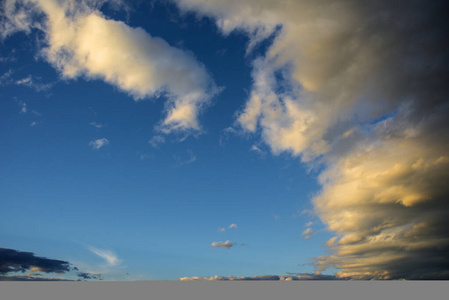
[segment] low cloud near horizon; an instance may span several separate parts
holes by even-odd
[[[263,275],[246,277],[244,276],[240,277],[230,276],[217,276],[217,275],[210,277],[183,277],[178,280],[183,281],[287,281],[310,280],[341,280],[341,278],[338,278],[334,275],[313,274],[309,273],[302,273],[294,275]],[[349,278],[344,278],[345,281]]]

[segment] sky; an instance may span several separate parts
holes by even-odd
[[[449,58],[445,36],[449,23],[442,13],[445,1],[378,1],[170,0],[139,1],[109,0],[5,0],[0,3],[0,280],[181,280],[424,279],[449,279],[449,186],[448,85]]]

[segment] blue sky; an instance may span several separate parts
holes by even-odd
[[[77,271],[101,275],[104,280],[175,280],[186,277],[283,275],[289,273],[328,274],[355,279],[447,278],[446,267],[417,274],[404,263],[426,253],[425,257],[438,255],[447,248],[445,228],[447,208],[435,213],[448,193],[447,187],[432,179],[448,177],[445,84],[436,74],[448,71],[438,62],[448,57],[437,45],[438,29],[431,36],[424,25],[436,26],[425,13],[419,19],[420,3],[412,6],[401,27],[388,17],[367,19],[366,15],[382,16],[385,11],[375,5],[363,9],[355,2],[319,6],[302,1],[284,2],[247,0],[238,2],[189,0],[157,1],[74,1],[8,0],[3,4],[1,18],[0,75],[0,246],[69,262],[79,270],[57,275],[32,265],[27,276],[78,279]],[[410,51],[415,31],[424,43]],[[385,10],[398,18],[398,8],[386,5]],[[422,61],[435,61],[434,69],[423,69]],[[422,259],[422,271],[431,262]],[[438,10],[438,1],[428,14]],[[419,82],[412,89],[408,82]]]
[[[155,129],[163,113],[164,99],[147,98],[136,102],[126,93],[98,79],[64,79],[43,59],[36,58],[37,46],[31,35],[18,33],[4,40],[1,55],[9,60],[2,63],[1,74],[10,74],[1,87],[1,139],[2,193],[1,234],[3,247],[32,251],[38,255],[102,266],[104,261],[86,248],[90,246],[113,251],[122,262],[116,270],[110,270],[112,279],[177,279],[184,276],[237,275],[241,276],[314,270],[311,266],[297,267],[310,262],[308,258],[323,252],[322,244],[329,234],[323,231],[305,241],[301,235],[305,223],[312,221],[317,229],[321,228],[315,217],[300,213],[310,208],[309,199],[317,191],[316,174],[290,155],[273,156],[258,139],[232,129],[236,111],[241,108],[248,93],[247,88],[251,83],[251,55],[244,57],[248,38],[237,32],[224,37],[209,19],[196,20],[192,15],[183,16],[171,5],[157,3],[152,7],[141,3],[139,11],[130,13],[130,25],[143,27],[147,32],[193,53],[223,89],[199,118],[203,128],[200,133],[161,135]],[[235,241],[238,245],[229,250],[210,247],[212,241]],[[30,77],[38,85],[50,85],[40,92],[35,87],[16,84],[18,80]],[[105,138],[110,142],[99,149],[93,149],[89,142]],[[164,143],[149,144],[155,136],[163,137]],[[127,16],[111,12],[119,20]],[[239,228],[227,229],[234,222]],[[217,232],[219,227],[227,228],[225,232]]]

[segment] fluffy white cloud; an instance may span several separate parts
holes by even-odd
[[[182,130],[201,130],[197,117],[200,112],[218,90],[205,69],[192,54],[171,46],[161,38],[153,37],[141,28],[132,28],[124,23],[106,18],[96,7],[99,1],[83,1],[75,3],[69,0],[64,1],[48,0],[8,0],[3,4],[5,19],[2,26],[8,28],[1,35],[5,36],[20,30],[27,32],[32,28],[38,28],[46,33],[46,44],[40,52],[55,68],[59,70],[64,78],[75,78],[81,76],[88,78],[99,78],[119,88],[133,96],[135,100],[163,95],[167,97],[166,116],[157,128],[166,133]],[[44,21],[39,23],[35,15],[44,16]]]
[[[89,144],[93,149],[97,150],[109,144],[109,140],[105,138],[100,138],[102,139],[99,139],[89,142]]]
[[[448,197],[449,168],[448,164],[449,142],[448,101],[449,89],[447,83],[449,72],[448,40],[444,37],[449,27],[443,14],[445,2],[440,0],[429,2],[411,0],[393,4],[390,0],[345,1],[207,0],[175,0],[182,9],[213,17],[225,35],[236,29],[246,31],[250,37],[249,50],[261,40],[277,32],[273,42],[264,55],[253,60],[253,86],[245,106],[238,116],[237,124],[247,132],[258,133],[275,154],[287,151],[313,165],[323,162],[325,170],[320,177],[323,190],[313,201],[315,212],[336,236],[326,243],[330,248],[332,254],[315,259],[319,268],[335,267],[341,270],[338,276],[358,278],[449,278]]]

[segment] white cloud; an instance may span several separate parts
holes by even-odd
[[[89,250],[93,253],[97,255],[105,260],[108,266],[116,266],[120,264],[121,262],[117,255],[112,252],[108,250],[101,249],[93,247],[88,247]]]
[[[89,146],[91,146],[94,150],[98,150],[104,146],[108,145],[109,144],[109,140],[105,138],[100,138],[102,139],[99,139],[89,142]]]
[[[210,245],[211,247],[220,248],[224,248],[228,250],[235,245],[235,242],[231,242],[228,240],[224,242],[220,241],[216,242],[215,241]]]
[[[236,224],[231,224],[231,226],[230,224],[228,228],[230,229],[234,228],[237,229],[238,227],[238,225]]]
[[[136,100],[163,95],[167,97],[166,116],[158,128],[163,132],[201,130],[197,118],[199,113],[209,104],[210,100],[219,90],[201,63],[190,53],[171,46],[161,38],[153,37],[141,28],[133,28],[121,22],[106,18],[95,6],[95,1],[80,1],[75,4],[71,1],[41,0],[28,0],[20,1],[8,0],[5,4],[7,18],[3,26],[9,27],[3,36],[19,31],[30,32],[30,28],[38,28],[46,34],[46,45],[40,52],[65,78],[69,79],[83,76],[87,78],[99,78],[117,87],[131,95]],[[45,15],[45,23],[36,23],[34,15]],[[20,6],[20,10],[13,8]]]
[[[234,30],[246,31],[250,38],[249,49],[281,27],[265,55],[255,58],[252,71],[253,85],[245,106],[238,114],[237,123],[245,132],[259,134],[274,154],[288,152],[313,166],[326,170],[319,176],[323,191],[313,199],[314,211],[328,228],[340,237],[328,241],[332,254],[315,259],[318,268],[334,267],[341,270],[339,277],[410,279],[449,278],[447,269],[449,245],[447,238],[448,212],[447,206],[449,173],[447,165],[449,149],[448,99],[449,89],[446,78],[449,72],[447,44],[445,36],[448,29],[443,12],[445,1],[420,2],[412,1],[394,5],[389,1],[309,1],[243,0],[237,1],[215,0],[176,0],[181,9],[212,17],[225,35]]]
[[[220,232],[224,232],[227,230],[225,228],[219,227],[217,231]]]

